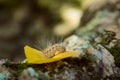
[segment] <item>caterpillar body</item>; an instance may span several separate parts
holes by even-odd
[[[58,54],[66,51],[66,48],[63,46],[59,44],[55,44],[47,48],[42,51],[44,56],[44,57],[49,58],[50,58]]]

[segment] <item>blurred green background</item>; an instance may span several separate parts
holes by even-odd
[[[78,27],[80,22],[80,18],[82,14],[81,5],[83,1],[81,0],[40,0],[0,0],[0,59],[6,58],[15,61],[19,61],[25,59],[24,52],[24,50],[23,49],[26,44],[30,45],[30,43],[34,42],[42,38],[44,34],[45,34],[49,35],[50,33],[59,36],[66,36],[72,33]]]

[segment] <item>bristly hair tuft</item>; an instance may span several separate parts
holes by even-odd
[[[41,37],[36,40],[33,47],[38,48],[36,49],[42,50],[55,44],[59,44],[63,46],[62,41],[63,43],[63,37],[59,37],[54,35],[45,35]]]

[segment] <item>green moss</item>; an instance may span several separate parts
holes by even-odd
[[[17,63],[7,62],[4,64],[6,67],[10,67],[11,70],[12,68],[12,72],[15,76],[19,76],[22,71],[29,66],[25,63]]]
[[[115,63],[120,64],[120,46],[116,46],[114,47],[113,47],[109,49],[111,53],[114,57],[115,61]]]

